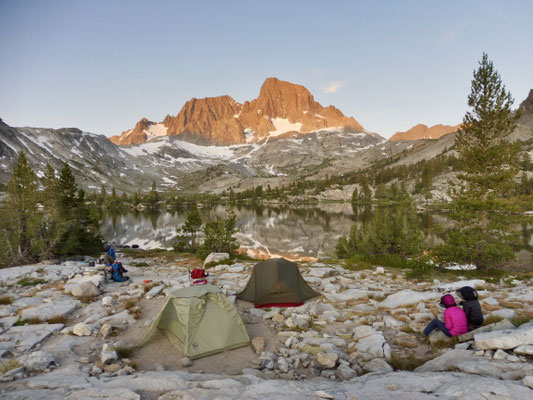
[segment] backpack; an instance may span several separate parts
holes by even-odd
[[[190,275],[192,279],[202,279],[210,275],[204,271],[206,270],[198,268],[197,268],[190,271]]]

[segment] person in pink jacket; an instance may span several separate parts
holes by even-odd
[[[468,332],[468,324],[466,316],[463,310],[457,307],[453,295],[448,294],[441,297],[440,305],[446,308],[444,312],[444,323],[438,319],[433,319],[424,330],[424,334],[427,336],[436,328],[442,331],[446,336],[451,337],[466,333]]]

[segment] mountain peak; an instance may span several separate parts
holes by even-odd
[[[409,140],[432,139],[437,139],[449,133],[455,132],[459,130],[461,126],[461,124],[454,126],[439,124],[429,127],[424,124],[417,124],[411,128],[407,131],[403,132],[397,132],[389,139],[390,141],[403,140]]]
[[[523,112],[528,113],[533,113],[533,89],[531,89],[527,98],[521,103],[519,107]]]
[[[223,145],[241,144],[247,141],[245,131],[253,134],[249,140],[256,141],[266,137],[274,137],[289,132],[307,133],[327,129],[360,132],[364,131],[363,127],[354,119],[345,116],[333,106],[323,107],[304,86],[284,81],[274,77],[266,78],[262,85],[257,99],[240,104],[228,95],[198,99],[190,98],[175,117],[167,115],[161,124],[167,129],[166,135],[179,135],[181,139],[198,144]],[[149,139],[142,134],[153,123],[143,118],[134,129],[111,138],[113,143],[122,145],[141,143]]]

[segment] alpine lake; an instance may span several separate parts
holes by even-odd
[[[249,206],[235,206],[231,209],[236,213],[236,238],[242,250],[257,258],[267,258],[279,256],[294,260],[310,261],[327,258],[335,257],[335,246],[340,236],[349,233],[352,223],[362,223],[371,219],[380,205],[353,205],[349,203],[323,203],[311,205]],[[170,249],[176,240],[178,229],[186,220],[187,209],[173,212],[147,212],[105,213],[102,221],[101,232],[105,240],[118,246],[130,246],[137,245],[142,249],[166,248]],[[514,223],[514,228],[517,233],[515,252],[516,257],[510,266],[533,272],[533,222]],[[443,243],[442,228],[450,225],[450,221],[445,213],[431,212],[418,212],[420,228],[425,232],[427,249]],[[229,210],[223,205],[198,208],[203,220],[213,219],[217,216],[225,218]]]

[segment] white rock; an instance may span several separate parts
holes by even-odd
[[[493,359],[498,360],[503,360],[507,357],[507,353],[503,350],[501,349],[497,349],[493,356]]]
[[[91,327],[85,323],[83,322],[78,322],[74,327],[72,332],[76,335],[79,336],[90,336],[92,332]]]
[[[87,399],[96,400],[112,399],[115,400],[141,400],[141,396],[128,389],[123,387],[119,388],[107,388],[103,389],[92,387],[90,388],[74,391],[66,396],[64,400],[89,400]]]
[[[310,268],[308,271],[308,275],[312,277],[324,278],[327,277],[334,275],[336,272],[336,270],[332,268]]]
[[[511,349],[523,345],[533,344],[533,327],[527,327],[523,328],[521,327],[518,329],[478,333],[474,335],[475,342],[477,349]]]
[[[59,316],[65,316],[69,314],[75,310],[81,303],[77,300],[64,300],[62,301],[53,301],[49,303],[44,303],[37,306],[25,309],[22,311],[21,316],[22,319],[39,319],[43,321]]]
[[[325,293],[325,297],[331,301],[337,301],[342,302],[350,300],[356,300],[368,298],[368,291],[364,290],[356,289],[349,289],[339,293]]]
[[[503,309],[496,310],[491,313],[490,315],[504,318],[509,319],[513,318],[517,316],[516,312],[512,309],[507,308],[503,308]]]
[[[89,281],[87,281],[79,284],[72,288],[71,292],[73,296],[80,297],[94,297],[100,294],[100,292],[97,286],[93,283]]]
[[[104,296],[102,299],[102,305],[105,306],[109,306],[111,307],[115,305],[115,302],[112,296]]]
[[[117,353],[115,351],[109,350],[102,350],[101,355],[101,362],[104,364],[109,364],[118,359]]]
[[[360,339],[355,346],[356,350],[362,353],[366,353],[372,355],[373,357],[390,359],[391,355],[391,349],[382,334],[376,333],[371,336],[365,337]]]
[[[517,354],[524,355],[533,355],[533,345],[521,345],[513,349],[513,352]]]
[[[106,323],[104,323],[101,327],[98,333],[98,335],[104,338],[108,337],[111,333],[112,332],[112,328],[110,324]]]
[[[383,318],[383,320],[385,327],[390,328],[397,328],[402,326],[405,324],[402,322],[397,320],[391,316],[387,315],[386,314]]]
[[[363,369],[369,372],[389,372],[393,371],[393,369],[384,359],[380,358],[377,358],[370,361],[363,366]]]
[[[349,380],[357,376],[357,372],[350,368],[351,367],[341,365],[337,368],[336,372],[336,376],[339,380],[343,381],[345,380]]]
[[[36,371],[42,371],[46,369],[52,365],[56,365],[55,355],[44,351],[36,351],[23,356],[18,359],[19,363],[23,365],[26,369]]]
[[[531,389],[533,389],[533,376],[527,376],[523,378],[522,382],[523,384]]]
[[[488,305],[493,306],[498,306],[499,304],[498,300],[497,300],[493,298],[489,297],[482,300],[482,302]]]
[[[431,292],[417,292],[407,289],[393,294],[389,296],[383,301],[379,305],[386,308],[396,308],[402,306],[413,304],[417,303],[421,301],[425,301],[439,298],[442,294]]]
[[[164,287],[163,285],[159,285],[161,286],[156,286],[149,290],[145,295],[146,299],[150,299],[158,295],[163,291]]]
[[[87,275],[81,276],[81,275],[67,281],[64,286],[65,293],[71,293],[72,295],[72,290],[79,285],[85,282],[89,282],[93,283],[96,287],[100,287],[103,283],[104,279],[104,276],[98,273],[99,274]]]
[[[287,360],[283,357],[279,357],[277,361],[278,367],[279,370],[283,373],[287,373],[289,370],[289,364]]]
[[[367,337],[371,336],[375,333],[371,326],[367,325],[359,325],[361,326],[357,326],[354,330],[353,338],[356,340]]]
[[[240,273],[246,271],[246,266],[243,264],[238,263],[233,265],[228,268],[228,271],[232,273]]]
[[[208,264],[212,262],[220,262],[226,260],[230,258],[230,255],[227,253],[210,253],[206,258],[203,263],[203,267]]]
[[[338,359],[338,355],[334,353],[325,353],[321,352],[316,355],[316,359],[318,366],[325,368],[334,368]]]
[[[380,266],[376,267],[375,273],[378,274],[384,274],[385,272],[384,268]]]
[[[454,291],[462,287],[467,286],[473,287],[473,288],[485,286],[486,285],[486,281],[481,279],[476,279],[472,280],[465,280],[454,282],[443,284],[436,285],[435,287],[440,290],[446,292],[450,291]]]

